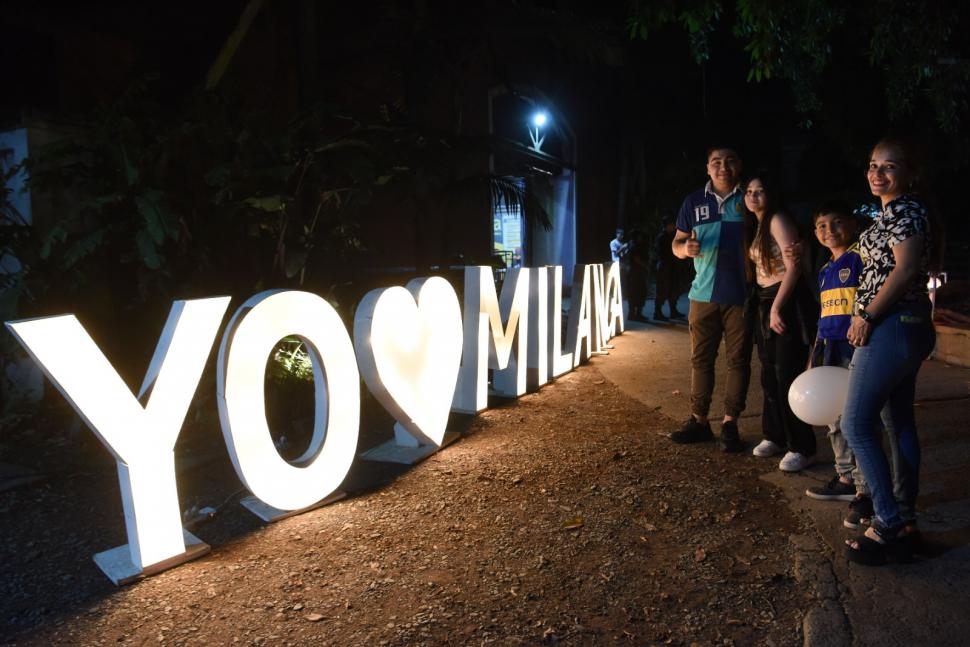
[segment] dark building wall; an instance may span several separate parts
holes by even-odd
[[[351,106],[365,115],[383,106],[430,134],[456,138],[466,152],[449,157],[450,169],[434,169],[439,176],[428,178],[428,187],[412,187],[408,198],[376,205],[368,218],[365,242],[369,262],[397,266],[488,261],[491,251],[491,204],[484,177],[489,171],[489,90],[500,86],[523,96],[547,98],[568,123],[574,137],[576,175],[577,258],[583,263],[607,259],[608,243],[616,226],[618,145],[616,71],[605,64],[564,60],[560,52],[546,51],[518,41],[502,40],[499,49],[480,38],[479,26],[464,21],[473,19],[451,15],[432,18],[418,27],[435,33],[433,37],[406,34],[403,30],[418,23],[383,21],[374,28],[352,8],[342,7],[327,21],[318,20],[320,98]],[[464,40],[454,34],[463,30],[473,34]],[[527,145],[526,131],[522,130],[520,144]]]
[[[575,135],[576,194],[577,256],[580,261],[602,261],[616,221],[617,138],[613,88],[615,73],[607,64],[570,59],[537,29],[512,29],[516,10],[485,6],[466,10],[446,3],[361,4],[300,2],[284,3],[263,2],[219,82],[218,91],[235,104],[281,126],[315,105],[336,107],[361,123],[399,125],[423,132],[429,141],[448,140],[438,159],[403,159],[400,163],[422,169],[409,185],[382,192],[362,214],[359,235],[366,249],[360,260],[364,264],[392,266],[488,262],[491,251],[491,205],[485,177],[489,172],[489,90],[499,85],[524,95],[547,97]],[[55,20],[40,13],[21,15],[18,23],[46,36],[56,65],[51,91],[39,93],[46,112],[82,111],[117,95],[145,73],[155,73],[171,107],[205,83],[206,75],[248,3],[222,1],[209,5],[190,26],[176,10],[154,5],[98,5]]]

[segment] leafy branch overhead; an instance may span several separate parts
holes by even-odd
[[[28,161],[32,189],[62,201],[61,220],[48,229],[38,252],[57,271],[81,284],[99,267],[120,262],[132,270],[115,277],[116,282],[134,277],[138,295],[145,297],[153,286],[197,284],[202,275],[218,275],[229,281],[245,276],[246,288],[267,283],[277,269],[290,278],[302,273],[312,251],[339,259],[346,250],[361,247],[354,233],[356,207],[367,202],[375,187],[388,182],[388,171],[366,143],[353,141],[308,119],[276,125],[264,115],[231,110],[215,93],[199,92],[177,109],[164,108],[154,100],[146,84],[138,83],[116,103],[99,110],[68,137],[47,147]]]
[[[17,208],[14,203],[14,190],[11,186],[15,177],[21,173],[22,168],[19,164],[4,168],[0,167],[0,254],[21,245],[23,241],[30,238],[31,228]]]
[[[450,214],[482,209],[489,198],[519,207],[528,220],[547,227],[548,215],[531,193],[503,178],[483,174],[470,161],[488,154],[490,141],[448,133],[438,133],[386,118],[372,124],[331,106],[318,105],[286,121],[235,106],[216,92],[199,90],[179,105],[166,107],[154,100],[151,82],[139,82],[115,103],[101,108],[65,138],[46,147],[28,160],[31,189],[57,200],[59,219],[41,232],[36,254],[48,271],[36,266],[32,280],[69,289],[107,280],[117,295],[142,301],[164,292],[192,289],[253,289],[289,281],[301,284],[364,250],[362,232],[372,214],[392,212],[423,214],[435,208]]]
[[[819,110],[827,74],[837,62],[835,47],[844,49],[840,54],[860,63],[884,80],[886,110],[894,122],[914,116],[924,102],[933,115],[939,127],[950,133],[960,128],[970,92],[970,44],[956,25],[965,24],[970,11],[967,4],[954,0],[926,3],[909,0],[867,0],[849,3],[841,0],[796,0],[785,2],[762,0],[736,0],[732,2],[717,0],[632,0],[627,23],[628,36],[635,40],[645,40],[661,29],[674,26],[685,31],[695,61],[701,65],[710,59],[712,40],[716,32],[728,35],[749,57],[748,81],[760,82],[774,78],[788,81],[797,109],[806,115]]]

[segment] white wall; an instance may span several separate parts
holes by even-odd
[[[562,174],[551,179],[551,195],[548,200],[544,201],[553,226],[548,232],[540,226],[533,226],[530,233],[531,255],[531,266],[538,267],[545,265],[560,265],[565,268],[572,268],[576,261],[576,240],[575,211],[576,199],[575,174],[568,169],[564,169]],[[563,274],[563,286],[568,290],[572,282],[572,269],[567,269]]]
[[[11,167],[22,162],[28,154],[27,128],[18,128],[0,132],[0,168],[5,172]],[[12,205],[23,218],[26,224],[32,224],[32,213],[30,195],[26,192],[22,192],[27,176],[26,171],[22,170],[9,181],[7,187],[13,191],[8,197]]]

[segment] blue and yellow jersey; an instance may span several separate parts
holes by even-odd
[[[819,272],[819,285],[821,312],[818,328],[818,338],[828,340],[846,340],[862,268],[862,261],[859,252],[858,244],[853,244],[842,256],[829,262]]]
[[[746,295],[744,228],[741,193],[737,190],[719,203],[715,195],[706,189],[702,189],[689,195],[684,202],[677,217],[676,229],[686,233],[695,232],[701,247],[702,256],[693,259],[696,274],[688,296],[692,300],[727,305],[743,305]]]

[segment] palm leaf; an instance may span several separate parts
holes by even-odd
[[[547,231],[552,230],[552,222],[549,215],[532,192],[528,190],[519,179],[492,175],[485,176],[494,206],[503,205],[511,211],[519,211],[529,224],[537,224]]]

